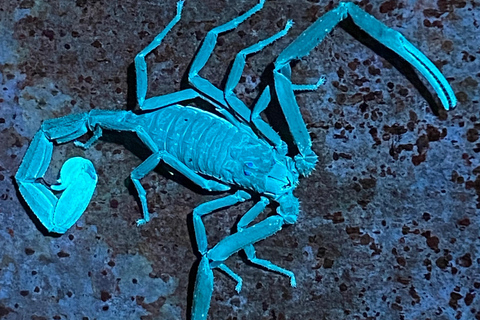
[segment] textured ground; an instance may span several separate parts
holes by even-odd
[[[459,99],[458,108],[448,113],[438,110],[422,85],[411,81],[371,49],[385,51],[376,44],[368,48],[354,39],[363,37],[355,28],[351,34],[338,27],[311,55],[294,68],[296,81],[314,83],[319,75],[326,75],[327,83],[316,92],[299,94],[299,103],[313,140],[313,150],[320,156],[316,172],[302,180],[295,194],[301,201],[302,213],[298,223],[257,244],[258,255],[296,272],[298,288],[290,288],[287,278],[247,265],[236,254],[226,262],[245,279],[241,294],[234,292],[234,282],[217,271],[209,319],[295,319],[299,320],[374,319],[480,319],[480,178],[479,101],[480,57],[479,44],[480,4],[475,1],[435,1],[392,0],[384,2],[362,1],[359,5],[389,26],[403,33],[444,72]],[[51,182],[66,159],[79,154],[92,160],[99,174],[98,188],[88,208],[77,224],[61,237],[46,236],[35,225],[12,180],[31,139],[43,120],[94,109],[135,109],[132,67],[134,56],[169,22],[175,11],[175,1],[52,1],[3,1],[0,7],[0,216],[0,319],[186,319],[197,256],[192,248],[189,223],[194,206],[215,198],[160,170],[143,179],[153,217],[149,224],[138,229],[134,224],[140,215],[128,174],[148,155],[129,137],[112,135],[85,152],[70,145],[56,147],[49,178]],[[248,66],[236,93],[249,104],[255,99],[260,83],[268,80],[269,64],[307,26],[337,5],[337,1],[279,1],[267,1],[264,9],[233,32],[219,38],[219,45],[202,74],[218,86],[237,51],[280,30],[289,18],[296,22],[288,36],[248,60]],[[190,1],[186,3],[182,20],[148,59],[152,95],[177,91],[196,49],[209,30],[247,10],[256,1]],[[228,235],[238,217],[252,204],[248,202],[205,218],[211,244]]]

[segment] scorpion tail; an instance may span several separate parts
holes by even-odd
[[[89,113],[75,114],[61,118],[45,120],[29,147],[15,176],[19,190],[28,205],[39,221],[48,231],[63,234],[76,222],[86,209],[93,195],[97,181],[97,175],[91,161],[80,157],[76,157],[66,160],[61,169],[58,184],[50,185],[43,180],[51,161],[54,143],[63,143],[74,141],[76,145],[88,147],[101,136],[101,128],[95,129],[94,136],[85,144],[75,141],[90,130],[92,121],[98,119],[93,112]]]
[[[191,320],[203,320],[207,319],[211,299],[213,292],[213,271],[211,267],[207,257],[203,256],[198,267],[197,275],[195,283],[193,302],[191,316]]]
[[[44,227],[50,232],[63,234],[76,222],[86,209],[94,191],[97,181],[97,176],[93,165],[89,160],[79,157],[75,157],[70,159],[65,162],[61,169],[60,174],[59,184],[49,186],[41,182],[45,174],[50,163],[53,147],[53,143],[48,138],[42,129],[35,136],[21,164],[15,177],[19,187],[20,192],[28,205]],[[59,199],[53,191],[62,192]]]

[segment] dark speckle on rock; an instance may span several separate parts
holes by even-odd
[[[472,128],[467,131],[467,140],[470,142],[474,142],[478,140],[479,136],[478,130],[474,128]]]
[[[114,199],[111,199],[110,202],[110,207],[114,209],[118,208],[118,204],[119,204],[118,200]]]
[[[389,0],[384,2],[380,5],[380,9],[379,11],[384,14],[394,10],[397,6],[397,1],[395,0]]]
[[[95,40],[91,45],[96,48],[101,48],[102,46],[101,42],[99,40]]]
[[[41,33],[51,41],[54,39],[55,33],[53,30],[45,30]]]
[[[25,297],[25,296],[29,295],[29,291],[27,290],[22,290],[21,292],[20,290],[20,295]]]
[[[105,302],[111,298],[112,297],[110,293],[106,291],[101,291],[101,299],[104,303]]]
[[[472,260],[471,255],[470,253],[466,253],[466,254],[458,258],[458,262],[457,260],[458,265],[462,266],[463,267],[468,267],[472,266],[473,261]]]
[[[416,166],[420,165],[420,164],[426,160],[426,154],[419,154],[421,155],[416,155],[412,156],[412,163]]]
[[[374,178],[365,178],[363,179],[359,179],[360,184],[361,184],[364,189],[370,189],[375,187],[376,183],[376,179]]]
[[[70,254],[66,252],[62,251],[61,251],[57,253],[57,256],[60,258],[65,258],[70,256]]]

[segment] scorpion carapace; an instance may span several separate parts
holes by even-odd
[[[212,191],[227,191],[234,187],[236,192],[198,206],[193,212],[193,223],[198,249],[202,257],[197,272],[192,309],[192,320],[206,319],[213,289],[213,268],[219,268],[237,281],[236,290],[241,290],[242,279],[223,263],[233,254],[243,249],[248,260],[257,265],[288,276],[293,287],[297,284],[293,273],[270,262],[256,257],[254,244],[278,232],[284,224],[294,224],[298,217],[299,201],[293,194],[300,175],[306,176],[314,169],[317,157],[312,150],[312,144],[294,95],[295,91],[314,90],[326,80],[322,76],[316,84],[292,84],[290,63],[309,54],[339,22],[349,16],[355,24],[410,63],[429,81],[446,109],[455,107],[456,99],[450,86],[436,66],[399,33],[387,27],[351,3],[342,3],[319,19],[307,29],[282,52],[274,63],[274,89],[299,154],[293,157],[288,156],[286,144],[280,137],[259,115],[270,103],[270,86],[265,87],[253,108],[248,107],[233,93],[245,66],[247,56],[261,50],[286,34],[292,26],[291,20],[278,33],[239,52],[235,59],[224,89],[221,90],[199,75],[213,51],[219,34],[232,30],[262,8],[265,0],[261,0],[257,5],[238,17],[209,31],[192,63],[188,76],[191,88],[146,99],[147,85],[147,71],[145,56],[158,46],[180,18],[184,2],[178,2],[176,16],[167,26],[135,59],[138,103],[142,112],[138,113],[118,110],[98,110],[45,121],[33,140],[16,175],[20,192],[40,221],[50,231],[63,234],[79,219],[93,195],[97,179],[93,164],[88,160],[77,157],[68,160],[62,167],[58,184],[49,185],[41,181],[50,163],[54,143],[74,142],[79,147],[88,148],[102,136],[102,130],[127,131],[134,132],[153,153],[130,174],[140,200],[144,217],[136,222],[141,225],[149,221],[146,193],[139,181],[162,161],[204,189]],[[236,231],[209,249],[202,216],[249,199],[256,193],[260,199],[241,217]],[[182,106],[181,103],[198,97],[213,106],[219,115],[191,106]],[[278,204],[277,214],[255,224],[250,225],[271,202]],[[94,135],[84,144],[76,140],[89,131]]]

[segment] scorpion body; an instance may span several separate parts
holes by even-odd
[[[286,163],[292,159],[281,155],[270,145],[265,141],[241,127],[237,127],[219,116],[204,112],[196,108],[174,105],[149,114],[140,115],[140,121],[145,121],[147,130],[158,147],[175,157],[194,171],[217,179],[227,184],[240,186],[246,189],[263,193],[268,192],[274,194],[273,190],[268,190],[268,181],[269,173],[277,163]],[[208,154],[202,150],[209,150]],[[284,176],[278,178],[283,180]]]
[[[136,222],[141,225],[149,221],[146,192],[139,181],[162,162],[185,176],[200,187],[210,191],[226,191],[235,187],[236,192],[200,205],[193,210],[193,222],[197,247],[202,257],[197,271],[192,308],[192,320],[206,319],[213,290],[213,269],[219,268],[237,281],[237,292],[241,289],[242,279],[224,264],[233,253],[243,250],[248,260],[266,269],[288,276],[293,287],[297,284],[293,272],[256,257],[254,244],[278,232],[284,224],[294,224],[299,215],[299,201],[293,194],[300,175],[307,176],[315,167],[317,157],[313,151],[310,137],[300,113],[294,91],[314,90],[325,81],[323,77],[315,84],[292,84],[290,63],[307,55],[340,22],[348,17],[367,33],[395,52],[423,74],[437,93],[446,110],[455,106],[456,98],[447,81],[434,64],[400,34],[384,25],[351,3],[342,3],[319,19],[284,50],[274,63],[273,78],[276,95],[298,152],[294,157],[288,156],[286,143],[260,116],[270,103],[270,85],[265,88],[251,110],[232,92],[240,79],[247,56],[260,50],[286,34],[292,25],[290,20],[282,31],[239,52],[236,57],[223,91],[198,75],[213,51],[218,35],[231,30],[262,8],[265,0],[261,0],[258,4],[240,16],[209,31],[190,67],[188,78],[191,88],[165,95],[146,99],[147,79],[145,56],[158,46],[166,35],[180,19],[183,2],[178,2],[176,16],[166,27],[135,59],[138,104],[142,112],[136,113],[117,110],[98,110],[44,121],[29,147],[15,177],[22,195],[42,224],[51,232],[64,233],[77,221],[86,208],[93,194],[97,178],[93,164],[88,160],[79,157],[69,159],[62,167],[58,184],[49,185],[41,181],[50,163],[54,143],[74,142],[79,147],[88,148],[101,137],[103,130],[134,132],[153,153],[130,174],[139,196],[144,217]],[[242,216],[237,225],[237,232],[228,236],[209,248],[202,216],[252,198],[252,194],[259,194],[259,200]],[[202,99],[214,107],[218,115],[198,108],[179,104],[197,98]],[[276,213],[255,224],[251,225],[270,203],[277,203]],[[85,143],[76,140],[88,132],[93,132],[93,136]]]

